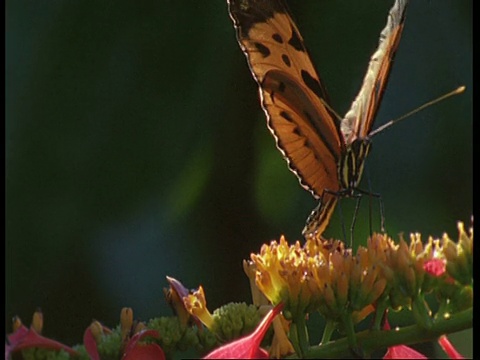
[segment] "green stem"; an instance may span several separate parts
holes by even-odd
[[[301,354],[302,351],[299,344],[297,327],[296,323],[292,321],[289,332],[289,338],[294,348],[296,354]]]
[[[398,330],[390,330],[386,331],[370,330],[360,332],[356,334],[356,341],[362,346],[363,353],[367,354],[396,345],[409,345],[421,342],[436,340],[439,336],[471,328],[473,324],[473,307],[453,315],[448,319],[438,319],[434,321],[430,329],[426,329],[421,325],[406,326]],[[307,353],[302,354],[304,358],[344,358],[352,356],[350,342],[347,338],[343,338],[318,346],[312,346]]]
[[[304,314],[300,314],[299,316],[295,316],[293,320],[290,328],[290,332],[292,343],[299,358],[303,358],[305,353],[309,350],[309,343]]]
[[[430,315],[430,311],[426,302],[423,295],[420,294],[414,298],[412,304],[412,312],[417,323],[422,326],[426,329],[430,329],[433,324],[433,320]]]
[[[381,328],[381,324],[385,311],[388,307],[387,303],[384,298],[382,300],[377,302],[376,307],[374,323],[372,327],[372,330],[380,330]]]
[[[302,354],[305,354],[308,350],[309,346],[309,342],[307,330],[306,325],[305,316],[299,316],[298,319],[300,320],[297,324],[297,332],[299,343],[301,350]]]
[[[351,313],[346,313],[342,318],[342,322],[345,330],[348,342],[352,349],[354,349],[357,347],[357,343],[355,331]]]
[[[334,330],[336,329],[336,325],[335,321],[331,320],[327,320],[324,330],[322,338],[320,345],[328,343],[330,340]]]

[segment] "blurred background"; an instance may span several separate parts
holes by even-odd
[[[82,342],[83,331],[94,318],[113,328],[118,322],[121,306],[132,306],[136,318],[144,320],[170,313],[162,295],[169,274],[193,289],[203,284],[210,311],[230,301],[250,301],[248,283],[241,262],[264,243],[285,234],[288,241],[300,240],[305,220],[316,204],[312,196],[301,188],[275,146],[259,104],[257,89],[235,37],[225,1],[65,1],[6,1],[6,310],[6,331],[11,332],[11,318],[18,314],[28,326],[37,306],[44,310],[45,334],[70,345]],[[431,107],[375,136],[361,186],[383,195],[387,230],[393,236],[415,232],[438,237],[444,232],[457,239],[457,220],[469,226],[472,209],[472,0],[413,1],[408,10],[405,28],[375,127],[459,86],[466,85],[466,92]],[[358,91],[393,1],[375,0],[310,1],[288,2],[337,112],[344,115]],[[355,229],[355,246],[364,242],[368,235],[371,206],[374,231],[379,229],[378,203],[364,198]],[[471,356],[472,332],[464,332],[451,338],[465,356]],[[341,217],[337,210],[325,235],[343,239]],[[342,200],[343,219],[348,229],[353,200]]]

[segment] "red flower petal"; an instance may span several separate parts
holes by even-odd
[[[8,335],[8,340],[10,344],[6,346],[5,355],[6,359],[14,352],[22,349],[35,348],[43,348],[58,351],[62,349],[72,355],[76,355],[78,353],[71,348],[61,343],[51,339],[49,339],[40,335],[32,328],[28,329],[23,325],[12,334]]]
[[[433,259],[426,262],[425,262],[424,266],[424,270],[428,273],[433,276],[438,277],[444,274],[446,270],[446,266],[445,261],[444,261],[440,259]]]
[[[90,357],[90,360],[100,360],[100,356],[99,356],[97,348],[97,344],[91,330],[91,329],[90,325],[85,331],[84,333],[83,342],[86,350]]]
[[[450,342],[446,336],[447,335],[442,335],[438,340],[438,342],[447,355],[452,359],[464,359],[464,358],[455,348]]]
[[[10,346],[14,346],[17,343],[23,338],[27,335],[28,331],[29,331],[28,328],[23,325],[20,326],[15,332],[7,336],[10,344]]]
[[[133,360],[137,359],[146,360],[165,360],[165,355],[162,349],[159,345],[154,343],[146,344],[139,343],[139,341],[148,336],[153,337],[158,339],[160,337],[159,333],[155,330],[142,330],[134,335],[129,341],[126,347],[122,360]]]
[[[267,330],[274,319],[280,312],[283,308],[284,304],[280,303],[271,310],[269,312],[257,327],[252,334],[229,343],[213,351],[203,358],[204,359],[265,359],[269,357],[268,352],[260,348],[260,345]]]
[[[152,343],[150,344],[140,344],[130,350],[123,358],[123,360],[165,360],[165,355],[161,347],[158,344]]]
[[[384,356],[383,359],[428,359],[424,355],[409,347],[404,345],[396,345],[398,346],[393,346],[388,348],[387,352]]]
[[[424,355],[409,347],[405,345],[399,345],[393,346],[388,348],[386,353],[382,359],[428,359]],[[388,321],[386,318],[383,328],[385,330],[390,330],[390,326]]]
[[[97,321],[93,321],[89,327],[85,330],[83,340],[85,348],[90,357],[91,360],[101,360],[97,349],[97,341],[96,336],[100,338],[101,334],[110,334],[112,331],[107,327],[103,325]]]

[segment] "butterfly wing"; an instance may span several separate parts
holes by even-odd
[[[363,165],[369,146],[365,145],[352,147],[355,140],[367,138],[370,132],[390,74],[392,62],[398,46],[404,25],[407,0],[396,0],[389,13],[387,23],[381,33],[378,47],[371,59],[360,91],[341,123],[341,129],[346,145],[349,149],[338,165],[341,171],[339,181],[343,183],[342,187],[354,186],[360,179]],[[336,200],[329,196],[311,213],[302,232],[305,237],[321,235],[326,226],[333,211]],[[367,149],[364,153],[354,149]]]
[[[326,192],[317,206],[311,213],[307,219],[304,229],[302,230],[302,234],[305,238],[314,237],[319,238],[323,233],[329,223],[337,202],[337,196]]]
[[[400,39],[404,26],[405,16],[408,0],[396,0],[389,13],[387,23],[380,35],[379,46],[371,58],[362,86],[350,109],[345,116],[341,124],[341,130],[347,144],[351,144],[354,140],[367,138],[372,127],[378,109],[385,90],[394,57],[399,44]]]
[[[314,68],[299,32],[282,0],[229,0],[229,12],[235,26],[239,44],[246,56],[251,72],[259,87],[263,108],[266,114],[268,126],[276,140],[277,146],[287,161],[291,170],[297,175],[302,186],[311,192],[316,199],[320,198],[325,190],[337,191],[339,187],[337,165],[344,147],[344,143],[338,124],[324,103],[328,101],[326,92]]]

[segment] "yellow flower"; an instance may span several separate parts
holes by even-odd
[[[211,329],[214,323],[213,315],[208,311],[206,304],[206,300],[204,291],[202,286],[200,284],[198,290],[193,291],[183,298],[183,301],[186,309],[189,313],[197,318],[209,329]]]
[[[463,285],[472,285],[473,273],[473,227],[470,228],[468,233],[465,231],[463,222],[459,222],[457,226],[459,233],[459,239],[457,244],[453,243],[445,233],[442,238],[443,253],[447,261],[446,269],[450,276]]]
[[[293,245],[289,246],[283,235],[279,242],[273,241],[268,245],[263,245],[259,254],[252,254],[251,259],[256,268],[256,272],[255,281],[258,288],[273,304],[277,304],[283,300],[290,304],[291,309],[304,306],[303,304],[308,303],[310,295],[305,282],[305,276],[307,272],[307,258],[298,241]]]
[[[377,257],[369,255],[367,249],[361,248],[355,257],[350,250],[345,248],[339,240],[331,241],[309,238],[303,247],[298,241],[292,245],[288,244],[283,235],[278,243],[274,241],[267,245],[262,246],[260,254],[251,254],[252,263],[251,268],[255,268],[256,287],[273,303],[285,302],[289,311],[298,315],[318,310],[327,318],[336,319],[343,315],[346,311],[366,313],[367,306],[377,300],[385,288],[386,280],[379,278],[381,273],[376,265]],[[355,299],[351,298],[354,293]]]

